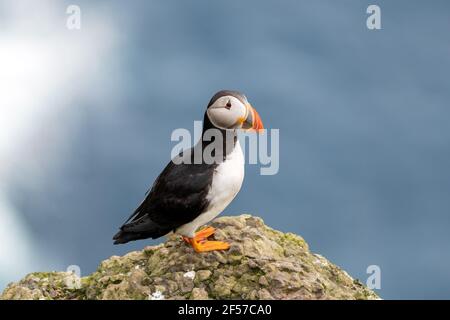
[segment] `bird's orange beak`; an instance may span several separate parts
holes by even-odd
[[[255,109],[248,103],[246,104],[247,110],[247,116],[243,123],[242,129],[251,130],[256,132],[260,132],[265,129],[262,121],[259,115]]]

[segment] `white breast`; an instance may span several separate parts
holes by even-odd
[[[210,204],[205,212],[200,215],[193,221],[178,228],[176,232],[187,237],[193,237],[196,230],[201,226],[209,222],[222,212],[231,202],[235,197],[239,191],[242,185],[244,177],[244,157],[238,140],[234,149],[226,158],[225,161],[219,164],[216,168],[213,176],[211,188],[207,196],[207,198]]]

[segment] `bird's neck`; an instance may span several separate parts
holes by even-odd
[[[222,138],[223,161],[226,157],[226,156],[230,154],[234,149],[236,145],[237,139],[237,130],[226,130],[215,127],[210,120],[206,113],[205,114],[203,124],[203,129],[201,143],[203,151],[206,148],[215,141],[216,137],[219,133]],[[213,132],[205,133],[210,129],[215,129]]]

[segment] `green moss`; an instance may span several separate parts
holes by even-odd
[[[292,233],[285,233],[282,237],[282,238],[285,242],[289,242],[300,247],[304,248],[305,250],[309,250],[307,243],[304,240],[304,239],[299,236]]]
[[[56,274],[52,272],[35,272],[31,274],[34,277],[41,279],[49,278],[54,276]]]

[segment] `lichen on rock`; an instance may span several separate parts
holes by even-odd
[[[216,240],[226,240],[232,245],[228,251],[219,251],[196,253],[176,235],[171,235],[165,243],[155,246],[149,246],[140,251],[131,252],[122,257],[113,256],[102,262],[96,271],[90,275],[80,279],[75,274],[64,272],[32,273],[16,283],[10,284],[4,291],[0,299],[147,299],[151,300],[168,299],[278,299],[380,299],[375,293],[321,256],[310,252],[307,243],[298,235],[276,231],[265,225],[262,219],[248,215],[234,217],[222,217],[215,220],[212,224],[217,230],[214,236]]]

